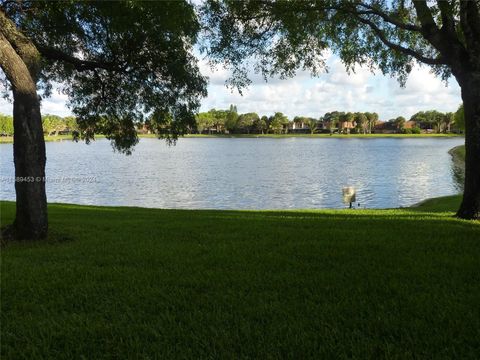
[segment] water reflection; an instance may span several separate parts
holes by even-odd
[[[95,183],[65,182],[47,184],[48,201],[86,204],[139,206],[165,208],[269,209],[290,208],[342,208],[342,186],[354,186],[357,190],[357,200],[362,207],[377,208],[408,206],[429,197],[453,194],[459,190],[456,172],[452,168],[448,150],[462,143],[462,138],[374,139],[317,139],[299,138],[277,139],[237,139],[215,138],[207,139],[189,138],[179,140],[177,146],[171,147],[155,139],[142,139],[133,154],[129,157],[113,152],[108,141],[100,140],[89,146],[71,142],[47,143],[47,176],[52,178],[65,177],[95,177]],[[2,179],[13,177],[12,145],[2,143],[0,168]],[[0,198],[14,200],[13,184],[4,181],[0,190]]]

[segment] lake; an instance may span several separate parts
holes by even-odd
[[[102,139],[89,145],[67,141],[47,143],[47,196],[49,202],[101,205],[118,205],[164,208],[217,209],[278,209],[343,208],[342,186],[354,186],[357,190],[357,200],[362,208],[385,208],[410,206],[426,198],[454,194],[459,192],[448,150],[464,142],[463,138],[258,138],[183,138],[173,147],[158,139],[141,139],[131,156],[115,153],[108,140]],[[11,144],[0,144],[0,163],[1,177],[0,200],[15,200],[13,178],[14,170]]]

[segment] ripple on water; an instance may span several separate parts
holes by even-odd
[[[131,156],[114,153],[107,140],[99,140],[90,145],[71,142],[47,143],[47,177],[56,179],[63,177],[77,178],[94,177],[96,182],[47,182],[47,194],[49,201],[102,205],[122,205],[167,208],[266,209],[293,208],[343,208],[341,188],[345,186],[354,186],[357,190],[357,200],[363,208],[379,208],[408,206],[429,197],[458,193],[458,172],[452,171],[452,164],[448,150],[462,143],[462,138],[356,139],[332,139],[286,138],[282,139],[248,138],[220,138],[200,139],[188,138],[178,140],[177,146],[171,147],[156,139],[142,139]],[[15,198],[12,180],[14,174],[11,144],[0,144],[0,167],[2,179],[0,190],[0,199],[11,200]]]

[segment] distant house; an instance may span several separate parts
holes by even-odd
[[[411,120],[406,122],[405,121],[404,128],[405,129],[411,129],[415,127],[416,127],[416,122]]]
[[[318,131],[322,132],[327,130],[328,129],[327,124],[325,121],[320,121],[318,122],[317,123],[317,131]]]
[[[289,132],[304,132],[309,131],[309,129],[308,125],[303,122],[299,121],[293,121],[288,124],[288,128]]]
[[[351,133],[349,132],[356,127],[356,122],[354,121],[344,121],[340,120],[338,126],[339,132],[347,133]]]
[[[220,134],[225,132],[225,129],[223,125],[221,124],[215,124],[211,126],[204,129],[203,130],[201,133],[204,134]]]
[[[288,132],[291,133],[310,133],[311,131],[309,125],[302,121],[293,121],[288,123]]]
[[[326,130],[333,131],[335,131],[349,133],[352,128],[353,130],[356,126],[356,122],[354,121],[341,121],[343,120],[338,121],[337,126],[338,127],[332,127],[332,122],[329,120],[325,120],[321,122],[318,125],[317,129],[322,132]]]
[[[144,123],[136,126],[136,130],[138,134],[151,134],[151,130],[149,128],[147,124]]]
[[[339,129],[343,129],[341,130],[348,129],[352,129],[356,127],[356,122],[354,121],[340,121],[339,124]]]
[[[377,121],[377,122],[374,127],[374,131],[375,133],[384,134],[391,134],[396,133],[399,131],[398,130],[393,122],[391,122]]]

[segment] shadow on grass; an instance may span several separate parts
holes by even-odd
[[[458,196],[439,199],[434,199],[416,208],[376,210],[299,210],[285,211],[281,210],[257,211],[213,210],[182,210],[150,209],[131,207],[102,207],[65,204],[49,204],[50,228],[48,239],[42,243],[55,244],[68,243],[75,240],[100,241],[105,238],[130,238],[134,241],[142,238],[170,237],[174,239],[181,235],[183,239],[200,239],[211,234],[221,234],[227,239],[233,238],[238,239],[263,238],[271,240],[273,234],[284,232],[285,237],[300,234],[305,237],[348,238],[371,240],[368,234],[375,234],[381,238],[388,236],[394,238],[417,237],[430,237],[435,236],[440,238],[453,237],[464,238],[470,236],[480,236],[480,222],[455,219],[453,212],[442,210],[457,201]],[[4,222],[13,221],[15,204],[11,202],[2,202],[2,218]]]

